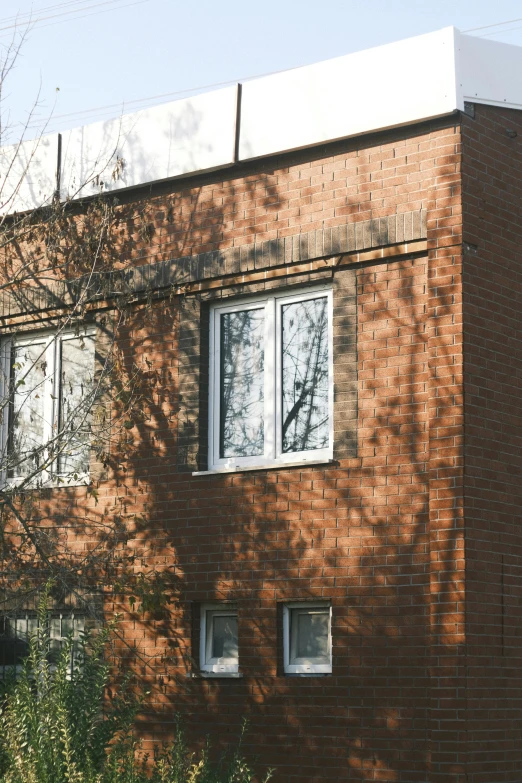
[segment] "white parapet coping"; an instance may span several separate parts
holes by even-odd
[[[91,195],[101,189],[112,191],[201,171],[206,171],[231,165],[234,161],[237,105],[237,85],[219,90],[172,102],[107,121],[88,125],[63,133],[61,191],[63,199]]]
[[[459,60],[457,74],[458,87],[464,100],[476,103],[522,109],[522,47],[465,35],[455,31],[458,43]]]
[[[239,85],[199,95],[64,132],[58,166],[58,134],[0,150],[0,214],[33,209],[50,201],[56,189],[56,170],[60,169],[60,198],[86,197],[100,191],[117,191],[164,180],[230,167],[234,163],[309,147],[362,134],[399,127],[462,111],[465,101],[522,109],[522,48],[464,35],[451,26],[439,31],[257,79]]]
[[[50,203],[56,191],[56,184],[58,140],[58,134],[53,134],[29,141],[23,141],[18,144],[7,146],[0,148],[0,215],[16,212],[24,212]]]
[[[451,113],[460,108],[455,79],[455,28],[447,28],[438,32],[363,51],[249,82],[243,86],[241,114],[240,159],[246,160],[276,153],[285,150],[297,149],[365,133],[399,126]]]

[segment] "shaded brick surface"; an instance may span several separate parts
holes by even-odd
[[[521,252],[522,155],[520,146],[522,119],[520,112],[476,105],[474,118],[463,118],[464,297],[465,413],[465,467],[467,688],[468,776],[473,783],[522,780],[522,702],[521,698],[522,628],[522,534],[520,520],[522,501],[522,419],[520,409],[522,385],[522,275]],[[510,139],[505,130],[514,131],[519,135]]]

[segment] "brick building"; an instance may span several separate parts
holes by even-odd
[[[451,29],[152,110],[135,122],[117,154],[125,163],[124,180],[109,183],[125,207],[147,217],[145,234],[131,221],[125,264],[135,294],[146,285],[159,294],[146,312],[139,303],[120,336],[138,364],[146,361],[164,378],[154,405],[133,433],[142,445],[129,471],[100,480],[98,502],[108,508],[123,485],[129,506],[147,513],[148,531],[128,542],[146,567],[174,566],[180,595],[169,618],[154,623],[129,613],[123,626],[127,637],[156,662],[150,736],[161,739],[177,711],[185,715],[189,732],[227,738],[248,716],[247,750],[277,770],[275,781],[341,781],[519,783],[522,778],[521,647],[522,551],[519,518],[522,433],[519,403],[522,373],[520,213],[522,116],[521,49],[466,37]],[[83,156],[111,132],[96,126],[63,136],[61,185],[65,190],[84,163],[75,152],[81,134]],[[52,138],[39,159],[41,192],[53,190],[54,159]],[[55,490],[55,507],[86,503],[84,487]],[[43,329],[51,306],[34,306]],[[2,315],[6,330],[17,314]]]

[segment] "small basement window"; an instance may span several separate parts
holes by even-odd
[[[286,674],[324,674],[332,672],[331,617],[331,607],[328,603],[294,603],[285,605],[283,617],[284,627],[284,668]]]
[[[238,672],[238,617],[237,608],[232,605],[209,605],[201,607],[200,664],[202,671],[220,674],[234,673]]]

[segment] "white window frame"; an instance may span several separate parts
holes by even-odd
[[[40,345],[49,371],[45,381],[47,391],[44,398],[44,429],[42,441],[44,444],[53,438],[59,427],[61,395],[61,344],[65,341],[83,336],[95,338],[96,330],[95,325],[87,325],[78,330],[71,329],[23,333],[19,335],[7,337],[1,343],[2,378],[0,385],[3,399],[8,392],[11,374],[12,348],[17,347]],[[75,477],[58,473],[58,458],[47,469],[39,472],[37,483],[42,486],[57,485],[65,486],[89,484],[89,472],[79,474]],[[9,405],[8,414],[3,416],[3,423],[0,427],[0,443],[2,454],[6,454],[9,447],[9,433],[11,410]],[[5,470],[0,473],[0,483],[14,485],[23,482],[24,478],[19,476],[8,477]]]
[[[239,659],[223,658],[215,658],[211,656],[211,647],[212,643],[211,626],[213,618],[217,616],[233,616],[238,617],[238,613],[237,606],[233,604],[206,604],[201,607],[200,634],[200,669],[204,672],[218,674],[233,674],[238,673],[239,667]]]
[[[264,295],[236,300],[231,304],[216,303],[211,306],[210,319],[209,384],[209,450],[208,471],[221,471],[270,466],[284,465],[290,463],[330,461],[333,456],[333,294],[331,286],[311,286],[298,292],[272,291]],[[283,453],[282,448],[282,379],[281,375],[282,349],[280,336],[282,307],[287,304],[318,298],[326,295],[328,302],[328,333],[329,441],[326,447],[320,449]],[[220,331],[222,314],[243,311],[249,309],[265,309],[264,358],[264,454],[255,456],[223,458],[219,457],[220,433]]]
[[[285,604],[283,608],[283,635],[284,669],[285,673],[290,674],[327,674],[332,673],[332,608],[330,603],[323,601],[295,602]],[[318,662],[317,659],[300,659],[293,662],[291,657],[292,637],[291,617],[292,612],[299,609],[304,610],[323,609],[329,609],[329,615],[328,642],[329,648],[329,662]]]

